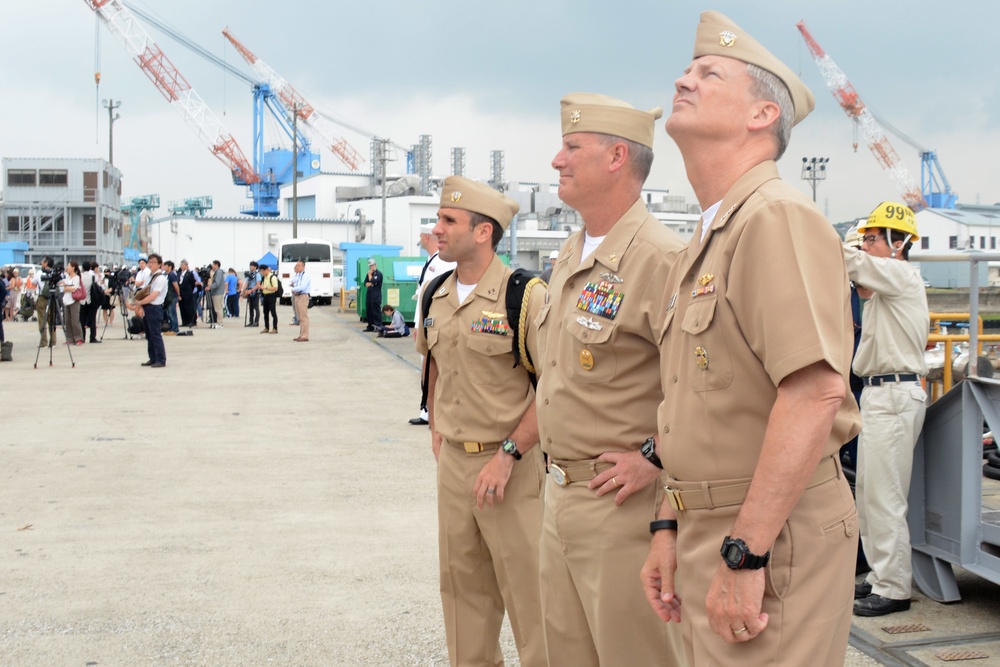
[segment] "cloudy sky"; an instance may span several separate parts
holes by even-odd
[[[283,0],[130,0],[218,56],[251,73],[220,32],[226,27],[321,110],[407,147],[425,133],[433,136],[434,175],[448,175],[452,146],[467,148],[467,177],[488,178],[490,149],[504,149],[508,181],[556,181],[550,162],[559,145],[558,99],[567,92],[590,91],[614,95],[642,108],[670,107],[674,81],[690,60],[698,12],[709,7],[723,11],[797,71],[817,96],[817,110],[796,129],[781,167],[783,177],[807,193],[810,185],[800,179],[801,157],[830,157],[828,179],[818,185],[818,202],[834,222],[867,214],[879,201],[899,196],[863,142],[855,152],[852,125],[827,89],[795,25],[801,19],[849,78],[868,106],[923,147],[935,150],[961,203],[1000,203],[1000,177],[992,159],[1000,154],[1000,50],[995,33],[1000,23],[1000,3],[990,0],[913,0],[765,1],[718,0],[710,5],[679,0],[500,0],[496,2],[445,0]],[[163,202],[204,194],[214,195],[217,214],[232,213],[245,203],[245,190],[232,185],[228,169],[214,158],[103,26],[97,41],[95,15],[85,0],[25,0],[4,3],[4,39],[0,41],[0,87],[5,101],[0,131],[0,157],[107,157],[108,118],[100,99],[121,100],[120,120],[115,123],[115,163],[123,171],[125,195],[159,193]],[[157,43],[250,155],[253,109],[248,85],[147,25]],[[656,159],[648,185],[692,198],[679,154],[659,122],[655,147]],[[897,136],[890,137],[902,161],[919,184],[919,150]],[[343,136],[367,157],[370,137],[344,128]],[[323,152],[323,170],[344,170],[333,154]],[[102,75],[99,90],[93,84],[97,62]],[[389,172],[404,171],[403,155]]]

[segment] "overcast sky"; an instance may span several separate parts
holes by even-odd
[[[316,107],[406,147],[423,134],[433,135],[433,174],[448,175],[452,146],[467,148],[467,177],[488,178],[490,149],[505,150],[507,180],[556,182],[550,160],[559,147],[559,98],[568,92],[587,91],[613,95],[644,109],[659,105],[669,112],[674,80],[689,62],[699,12],[710,7],[724,12],[803,76],[817,98],[817,110],[798,127],[780,167],[783,177],[807,193],[811,188],[800,177],[801,157],[831,157],[827,180],[818,185],[818,202],[834,222],[865,215],[880,201],[900,197],[863,142],[855,153],[853,127],[826,87],[795,25],[802,19],[872,109],[925,148],[936,150],[950,183],[963,204],[1000,202],[1000,179],[993,158],[1000,155],[1000,50],[995,33],[1000,23],[1000,3],[993,0],[844,0],[823,2],[719,0],[709,5],[678,0],[499,0],[362,1],[324,0],[131,0],[204,47],[250,74],[248,67],[220,33],[226,26],[264,61],[299,89]],[[0,130],[0,154],[4,157],[107,157],[108,119],[100,99],[121,100],[120,120],[115,123],[115,164],[123,171],[124,195],[159,193],[163,202],[206,194],[215,196],[215,214],[233,214],[245,202],[245,190],[232,185],[227,168],[210,153],[103,26],[97,48],[94,13],[84,0],[28,0],[4,3],[4,39],[0,41],[0,84],[5,104]],[[220,118],[249,156],[252,142],[252,99],[248,85],[147,25],[160,47]],[[692,198],[679,154],[660,122],[657,127],[654,168],[647,185]],[[919,185],[920,163],[916,147],[890,136],[903,163]],[[344,129],[343,136],[367,157],[369,137]],[[323,150],[323,170],[344,171],[336,157]],[[93,83],[98,55],[102,76],[99,91]],[[403,172],[403,155],[388,171]]]

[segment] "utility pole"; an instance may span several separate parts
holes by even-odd
[[[810,181],[812,190],[812,198],[815,204],[817,200],[816,193],[817,181],[826,179],[826,166],[829,162],[829,158],[819,157],[821,158],[814,157],[810,158],[802,157],[802,163],[801,179]]]
[[[116,103],[113,99],[110,100],[102,100],[103,106],[108,109],[109,121],[109,164],[113,164],[113,123],[120,118],[120,114],[114,113],[121,105],[120,101]]]
[[[297,229],[298,224],[297,203],[298,162],[297,122],[299,109],[301,108],[301,104],[295,103],[292,108],[293,118],[293,185],[292,198],[293,238],[298,238]]]

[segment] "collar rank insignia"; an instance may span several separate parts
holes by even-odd
[[[674,293],[671,297],[666,309],[667,313],[668,312],[675,306],[676,299],[677,297],[677,293]]]
[[[720,45],[726,47],[730,48],[734,46],[736,42],[737,38],[736,34],[734,32],[727,30],[720,32],[719,36],[720,38]]]
[[[618,257],[616,253],[611,253],[608,257],[608,261],[613,263],[617,261]]]

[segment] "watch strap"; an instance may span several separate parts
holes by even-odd
[[[678,524],[676,520],[668,519],[661,520],[655,520],[650,522],[649,530],[652,535],[659,531],[664,530],[672,530],[676,531],[678,528]]]
[[[662,470],[663,466],[661,461],[656,452],[655,445],[655,441],[653,437],[650,437],[645,440],[640,449],[641,452],[648,461],[658,468]]]

